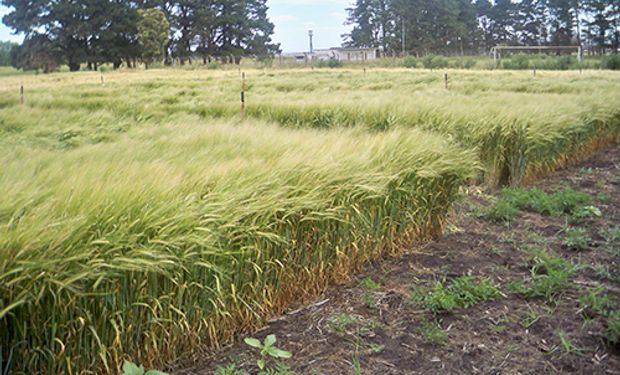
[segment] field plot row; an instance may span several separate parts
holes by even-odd
[[[531,180],[565,164],[568,156],[574,157],[616,137],[620,124],[620,74],[613,72],[543,72],[534,77],[530,72],[449,72],[449,90],[445,89],[443,72],[401,71],[397,70],[343,71],[316,70],[312,71],[252,71],[247,74],[246,95],[248,116],[296,128],[361,127],[375,132],[398,127],[413,127],[439,132],[464,147],[477,149],[482,168],[479,178],[491,184],[517,184]],[[0,99],[0,108],[6,108],[0,120],[19,132],[24,128],[43,134],[42,125],[48,124],[48,141],[73,144],[83,138],[88,142],[98,142],[138,124],[164,121],[181,113],[213,118],[239,116],[241,80],[239,72],[184,71],[175,76],[168,72],[112,74],[104,87],[100,85],[98,76],[87,74],[70,78],[58,77],[30,83],[34,88],[28,99],[29,112],[25,116],[19,107],[17,95],[8,95]],[[17,78],[12,79],[12,87],[17,94]]]
[[[438,234],[461,186],[478,177],[490,183],[520,183],[543,174],[617,138],[620,130],[620,75],[596,73],[554,73],[534,78],[523,73],[450,72],[449,91],[444,88],[442,73],[394,71],[253,72],[247,72],[247,118],[239,121],[240,73],[231,71],[110,73],[102,86],[99,76],[91,73],[3,79],[0,102],[0,305],[1,366],[23,373],[53,373],[116,372],[124,358],[156,366],[201,344],[219,343],[300,301],[359,268],[366,260],[404,249],[410,242]],[[25,105],[19,105],[18,88],[25,85]]]
[[[456,149],[437,136],[414,130],[397,130],[374,135],[347,130],[326,133],[313,130],[293,131],[263,124],[204,124],[184,122],[132,130],[115,141],[67,150],[43,150],[21,145],[3,149],[0,208],[0,248],[1,342],[10,344],[3,358],[12,350],[16,368],[32,374],[47,368],[53,372],[75,373],[109,365],[113,373],[126,352],[145,363],[173,357],[206,339],[218,341],[291,303],[324,287],[330,280],[341,278],[368,259],[398,248],[405,240],[429,236],[441,231],[442,221],[464,180],[471,176],[475,162],[473,152]]]

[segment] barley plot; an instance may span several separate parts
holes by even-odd
[[[246,121],[239,121],[239,76],[236,71],[162,71],[108,73],[103,87],[97,75],[88,73],[2,79],[0,102],[0,310],[1,366],[23,373],[60,373],[117,372],[124,358],[155,367],[201,344],[213,345],[260,324],[262,320],[322,290],[329,283],[345,277],[374,257],[404,250],[410,242],[438,234],[460,187],[477,177],[489,183],[521,183],[544,174],[618,138],[620,123],[620,74],[589,72],[581,76],[548,72],[533,79],[528,72],[450,72],[450,91],[444,90],[443,74],[389,70],[317,70],[309,71],[248,71]],[[21,106],[15,92],[23,79],[29,99]]]

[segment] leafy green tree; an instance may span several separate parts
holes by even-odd
[[[61,51],[57,49],[56,45],[45,35],[36,34],[28,37],[24,40],[23,44],[11,49],[11,65],[18,69],[31,70],[41,70],[46,73],[56,70],[62,62],[61,55]]]
[[[0,66],[10,66],[11,64],[11,54],[12,50],[18,46],[18,44],[11,42],[6,42],[0,41]]]
[[[138,37],[142,50],[142,58],[147,68],[149,63],[159,59],[163,59],[165,55],[164,49],[169,39],[170,29],[170,24],[166,17],[165,13],[161,10],[152,8],[153,9],[138,10],[139,17],[137,26],[138,30]]]
[[[546,19],[547,0],[523,0],[515,5],[515,30],[518,40],[521,44],[533,46],[545,44],[547,39],[547,17]]]
[[[583,8],[589,17],[583,21],[585,29],[584,36],[590,41],[592,45],[598,47],[599,51],[609,48],[616,53],[620,47],[620,2],[613,0],[583,0]]]
[[[550,43],[553,45],[572,45],[575,41],[575,33],[574,31],[577,24],[577,16],[579,9],[579,0],[548,0],[548,10],[550,14]]]

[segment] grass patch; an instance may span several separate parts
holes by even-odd
[[[564,233],[564,236],[562,242],[563,245],[570,250],[575,251],[583,251],[588,249],[592,239],[588,236],[587,231],[583,228],[567,228]]]
[[[509,224],[515,221],[518,217],[521,210],[527,210],[535,212],[545,216],[557,216],[566,215],[570,216],[573,222],[579,222],[586,218],[601,215],[600,209],[590,205],[592,199],[588,194],[575,191],[569,188],[559,192],[549,194],[540,189],[536,188],[529,189],[516,187],[510,187],[502,190],[500,197],[497,201],[487,212],[485,216],[489,221]]]
[[[526,281],[513,283],[510,285],[510,289],[515,293],[529,299],[542,298],[551,303],[561,291],[571,286],[570,279],[574,273],[574,266],[563,259],[559,257],[553,256],[541,250],[534,252],[532,259],[533,265],[530,272],[530,276]]]
[[[448,334],[437,323],[429,321],[423,321],[418,329],[418,331],[429,344],[437,346],[445,345],[448,341]]]
[[[419,287],[414,289],[411,294],[410,302],[429,310],[434,314],[450,312],[459,308],[468,308],[478,303],[495,299],[500,295],[499,287],[489,279],[481,279],[477,281],[471,276],[462,276],[453,280],[448,284],[441,282],[436,282],[431,288],[423,287]]]
[[[374,293],[380,289],[380,285],[374,281],[371,277],[367,277],[361,280],[361,285],[363,289],[362,298],[365,305],[369,308],[373,308],[375,305],[375,298]]]
[[[585,291],[579,298],[580,310],[585,318],[594,318],[598,316],[610,316],[613,308],[613,304],[611,299],[605,292],[603,286],[598,288],[592,288]]]
[[[530,210],[545,216],[559,216],[563,214],[572,214],[578,209],[591,204],[591,197],[585,193],[575,191],[569,188],[558,192],[549,194],[537,188],[530,189],[518,188],[507,188],[502,191],[500,201],[506,202],[520,210]]]
[[[620,257],[620,226],[605,228],[600,231],[600,235],[606,240],[603,246],[604,250],[617,257]]]
[[[605,331],[605,336],[611,346],[616,346],[620,345],[620,311],[615,311],[609,318],[607,322],[607,327]]]
[[[486,213],[485,217],[489,220],[496,223],[502,223],[509,224],[516,220],[520,213],[519,209],[518,209],[513,205],[509,202],[500,200]]]
[[[376,326],[376,322],[363,318],[362,316],[345,313],[340,313],[330,318],[327,322],[327,326],[329,330],[339,335],[353,334],[354,335],[364,335],[375,330]]]

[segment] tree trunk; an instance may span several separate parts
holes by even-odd
[[[80,64],[77,62],[71,62],[71,60],[68,64],[69,68],[71,72],[75,72],[80,70]]]

